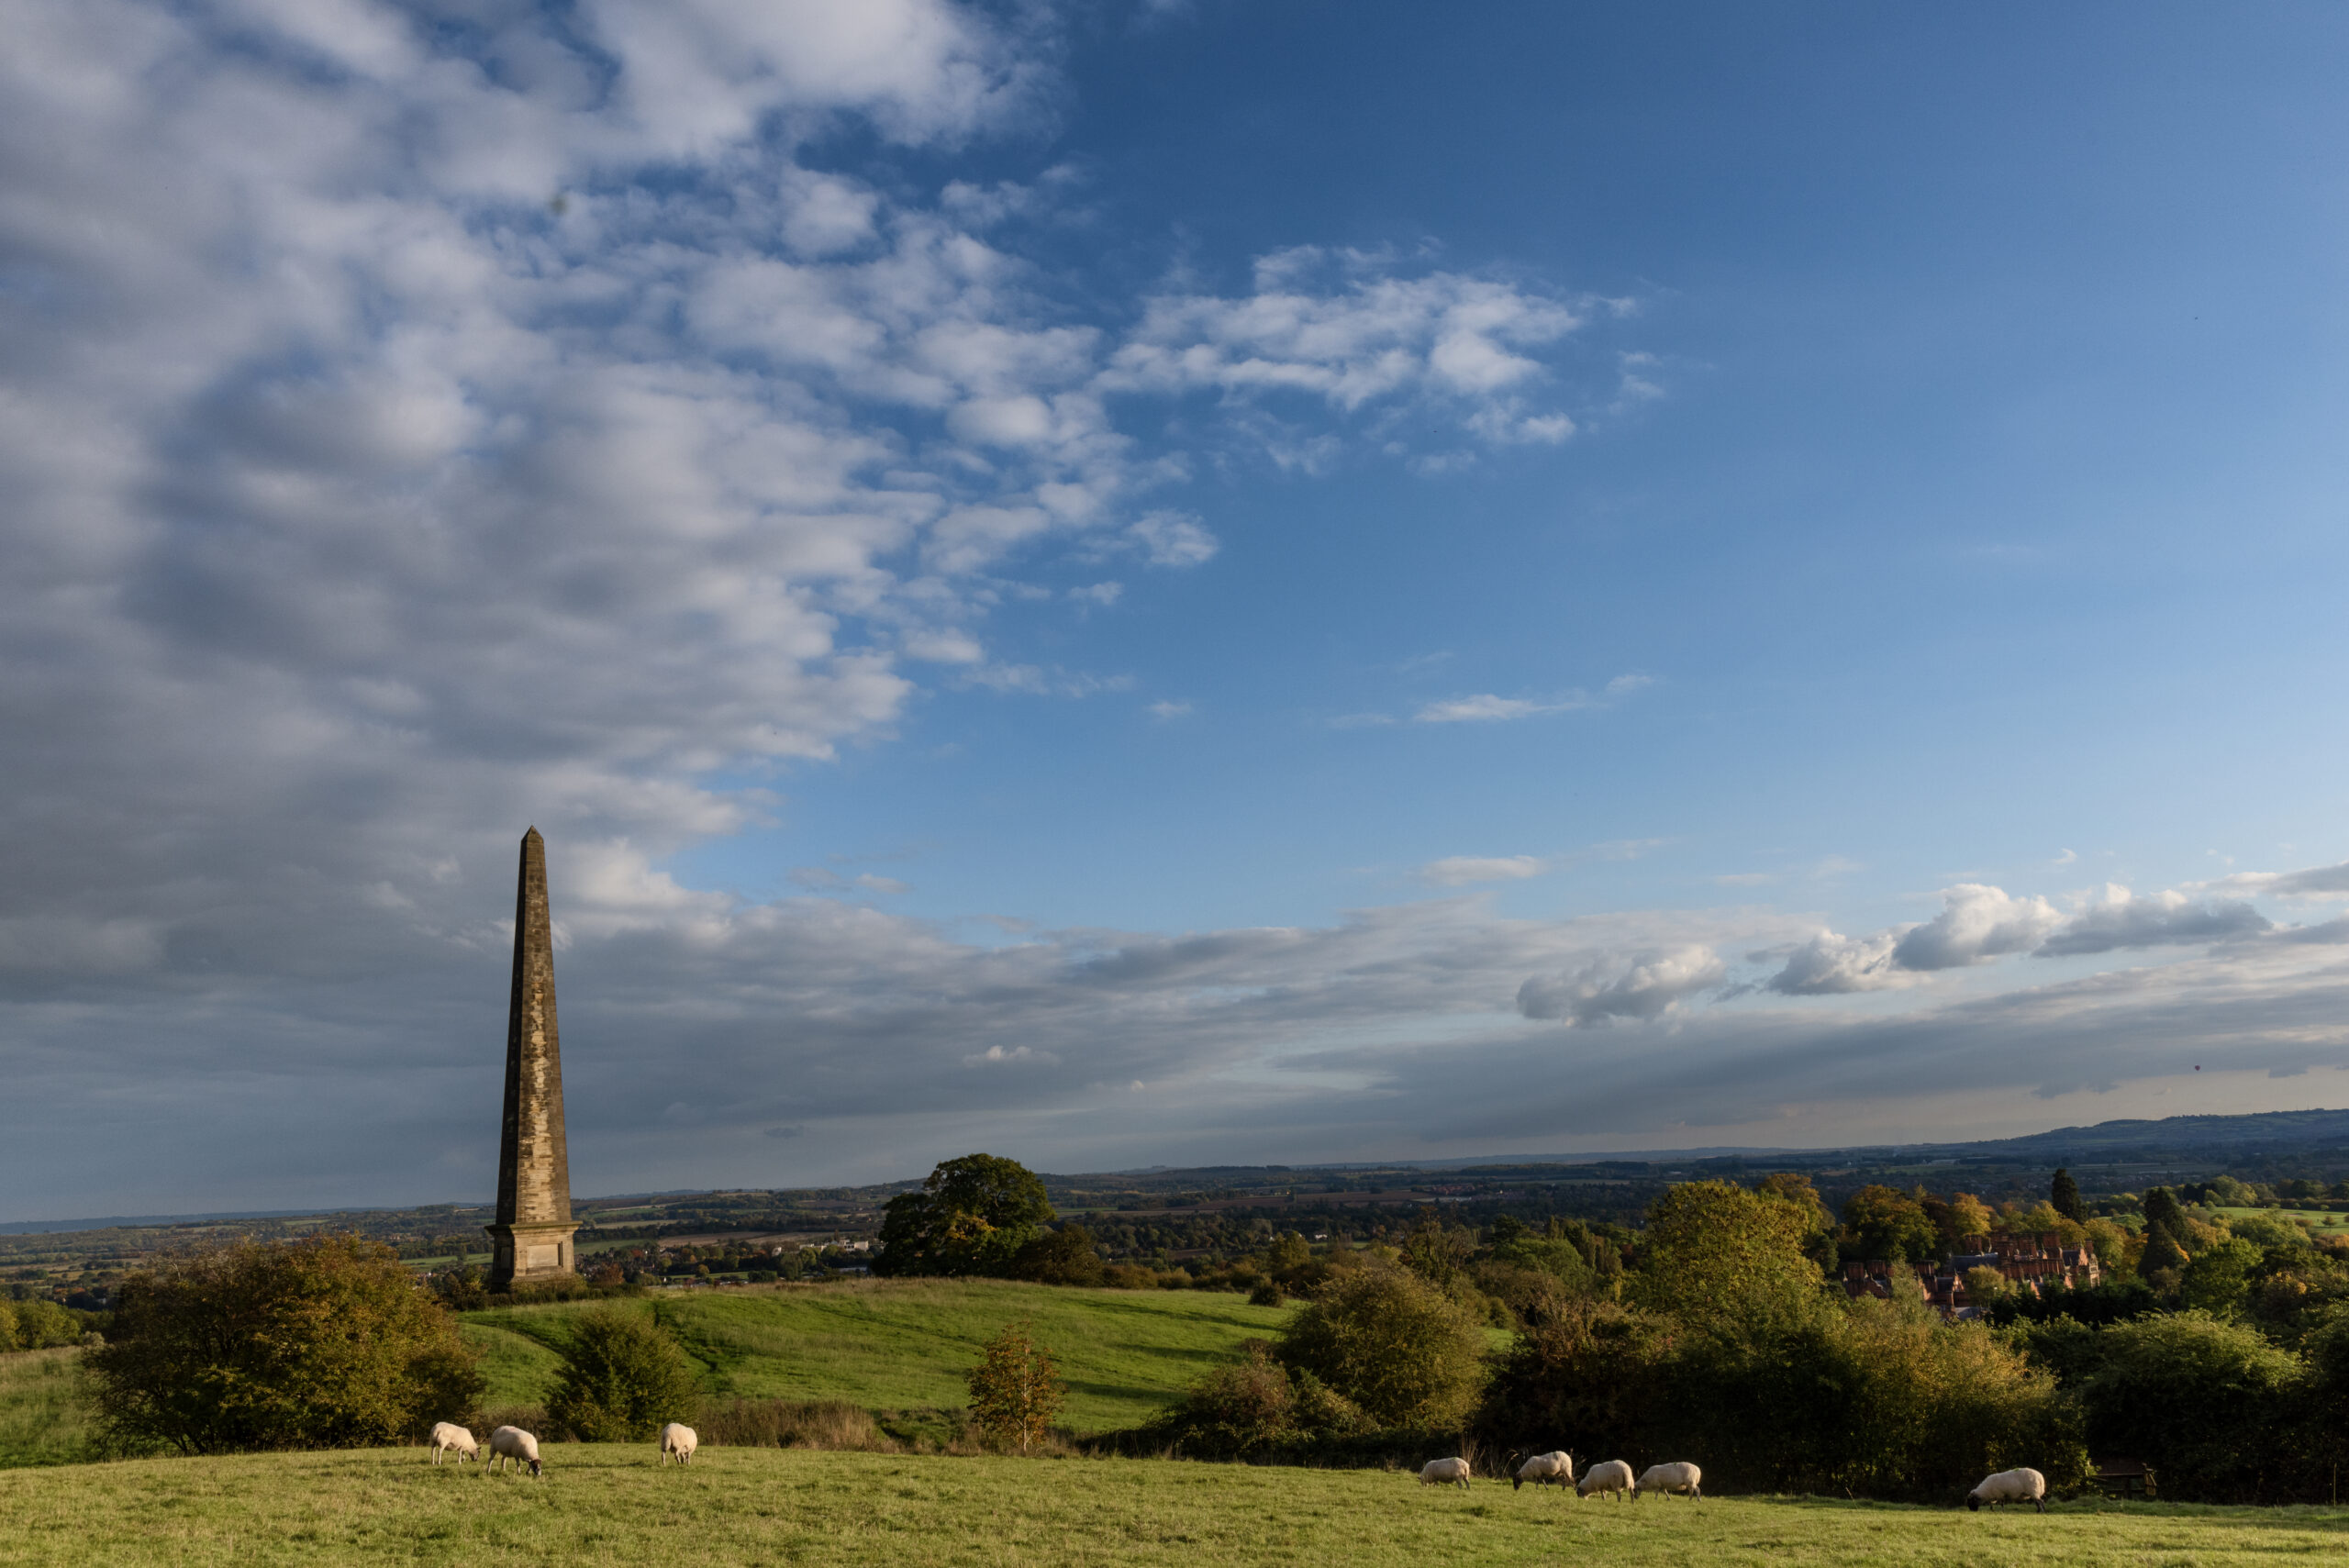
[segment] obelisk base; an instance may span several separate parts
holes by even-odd
[[[492,1224],[483,1228],[493,1239],[493,1257],[486,1282],[489,1290],[502,1290],[513,1284],[562,1280],[575,1277],[573,1240],[577,1224],[566,1222],[552,1224]]]

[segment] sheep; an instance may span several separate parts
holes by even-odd
[[[698,1440],[696,1430],[680,1423],[672,1422],[663,1426],[660,1434],[660,1451],[663,1463],[673,1455],[680,1466],[689,1462],[697,1449]]]
[[[1619,1493],[1629,1495],[1636,1499],[1637,1485],[1627,1462],[1618,1460],[1596,1464],[1590,1467],[1577,1486],[1577,1496],[1587,1496],[1595,1492],[1613,1495]]]
[[[432,1463],[440,1464],[444,1451],[453,1452],[456,1457],[455,1462],[461,1464],[468,1460],[479,1461],[479,1444],[468,1429],[461,1425],[443,1421],[436,1423],[431,1429],[429,1441],[432,1452]]]
[[[1419,1473],[1420,1485],[1456,1485],[1464,1491],[1470,1486],[1471,1466],[1466,1459],[1454,1457],[1439,1459],[1429,1462]]]
[[[1669,1495],[1675,1492],[1687,1492],[1693,1499],[1701,1500],[1701,1470],[1697,1464],[1683,1462],[1653,1465],[1638,1478],[1632,1499],[1652,1490]]]
[[[1990,1474],[1965,1496],[1968,1510],[1978,1511],[1985,1502],[1995,1507],[2004,1503],[2032,1502],[2039,1512],[2045,1512],[2045,1481],[2043,1475],[2034,1469],[2024,1467]]]
[[[506,1461],[512,1460],[518,1467],[526,1462],[532,1477],[542,1477],[542,1467],[537,1440],[532,1434],[513,1426],[500,1426],[490,1434],[489,1446],[493,1455],[492,1468],[502,1471]]]
[[[1573,1484],[1575,1478],[1570,1455],[1563,1450],[1528,1457],[1518,1468],[1512,1477],[1512,1487],[1517,1490],[1529,1482],[1537,1485],[1553,1485],[1563,1487]]]

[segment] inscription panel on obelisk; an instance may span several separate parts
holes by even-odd
[[[562,1278],[573,1273],[574,1262],[559,1040],[553,981],[551,926],[542,839],[534,827],[522,839],[518,879],[496,1222],[485,1228],[495,1242],[488,1287],[502,1290],[516,1283]]]

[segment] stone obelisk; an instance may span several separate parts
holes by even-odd
[[[572,1218],[552,962],[552,943],[543,839],[533,826],[521,840],[496,1222],[484,1228],[493,1239],[494,1255],[488,1277],[489,1289],[503,1290],[515,1284],[569,1278],[574,1267]]]

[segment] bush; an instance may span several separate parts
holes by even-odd
[[[1653,1451],[1664,1362],[1671,1350],[1671,1325],[1664,1318],[1606,1302],[1583,1302],[1569,1307],[1552,1321],[1527,1328],[1497,1367],[1476,1422],[1480,1434],[1497,1448],[1546,1452],[1566,1433],[1586,1456]]]
[[[1291,1321],[1279,1344],[1278,1358],[1288,1366],[1309,1373],[1383,1427],[1454,1428],[1470,1413],[1483,1381],[1483,1335],[1477,1318],[1409,1272],[1388,1264],[1374,1264],[1332,1274],[1318,1297]]]
[[[881,1430],[870,1410],[843,1400],[801,1402],[781,1399],[736,1398],[705,1405],[694,1423],[703,1442],[715,1446],[796,1448],[832,1451],[896,1452],[900,1446]]]
[[[187,1257],[126,1280],[118,1292],[113,1342],[88,1352],[99,1411],[120,1438],[161,1440],[193,1454],[264,1449],[368,1446],[415,1440],[434,1418],[465,1419],[484,1386],[473,1352],[459,1339],[454,1322],[416,1283],[391,1248],[351,1235],[321,1235],[286,1245],[250,1242]]]
[[[699,1401],[698,1379],[694,1367],[672,1336],[652,1318],[611,1306],[585,1311],[573,1321],[571,1340],[564,1350],[547,1410],[551,1422],[583,1441],[619,1441],[650,1440],[665,1422],[688,1420]]]
[[[2298,1391],[2301,1363],[2247,1327],[2223,1322],[2204,1312],[2191,1311],[2119,1324],[2100,1332],[2093,1367],[2082,1382],[2089,1440],[2099,1451],[2136,1455],[2157,1470],[2164,1497],[2180,1501],[2247,1502],[2273,1500],[2279,1485],[2279,1418]]]
[[[1361,1432],[1370,1425],[1360,1410],[1309,1373],[1281,1364],[1264,1341],[1251,1341],[1246,1363],[1216,1369],[1192,1386],[1183,1403],[1155,1417],[1145,1429],[1154,1441],[1195,1459],[1234,1459]]]

